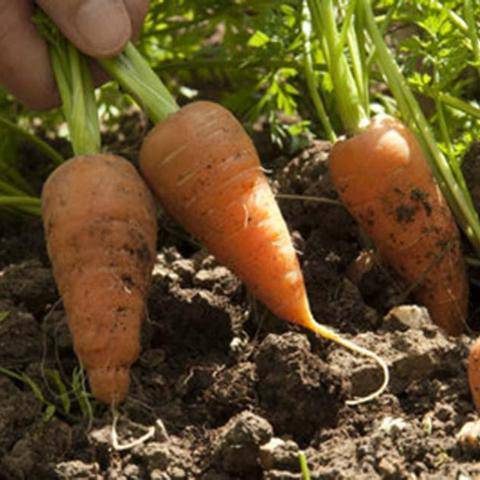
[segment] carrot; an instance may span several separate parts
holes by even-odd
[[[468,285],[460,244],[459,233],[452,215],[436,182],[419,143],[412,133],[399,121],[387,116],[381,116],[373,119],[367,129],[347,141],[336,143],[330,155],[330,170],[333,181],[342,200],[376,245],[381,255],[413,289],[416,299],[427,307],[434,322],[450,334],[457,335],[463,331],[467,311]]]
[[[261,166],[255,147],[242,126],[228,110],[215,103],[200,101],[188,105],[156,125],[144,140],[140,154],[140,169],[145,179],[164,207],[183,227],[204,244],[219,261],[230,268],[246,285],[258,299],[280,318],[299,324],[350,349],[374,358],[384,369],[385,381],[380,390],[384,389],[389,379],[385,364],[373,353],[356,345],[315,321],[310,309],[302,273],[289,232]],[[376,393],[360,401],[372,398]]]
[[[383,257],[409,285],[417,300],[428,308],[432,320],[450,334],[459,335],[464,328],[468,299],[468,284],[456,224],[433,174],[433,172],[464,226],[466,221],[476,224],[467,193],[463,191],[460,175],[454,176],[453,170],[437,147],[429,126],[399,69],[386,46],[372,12],[369,0],[358,0],[356,14],[352,3],[347,6],[341,31],[337,29],[336,20],[337,10],[332,0],[305,0],[306,20],[310,22],[323,49],[338,113],[344,128],[351,138],[335,144],[331,152],[329,165],[332,179],[343,202],[373,241]],[[347,38],[366,38],[362,25],[366,28],[374,47],[372,54],[380,65],[405,119],[411,119],[418,128],[419,140],[398,120],[386,115],[369,118],[370,107],[368,78],[370,73],[370,62],[362,44],[357,45],[364,53],[352,53],[353,59],[344,54]],[[354,14],[363,19],[357,23],[351,20]],[[473,231],[468,225],[469,238],[474,239]]]
[[[229,111],[217,104],[208,102],[196,102],[190,104],[164,121],[156,125],[143,142],[140,154],[140,169],[147,182],[167,211],[195,237],[202,242],[215,257],[238,275],[249,287],[253,294],[259,298],[278,316],[290,321],[308,325],[311,320],[303,279],[295,251],[288,230],[260,164],[254,145],[240,124]]]
[[[167,211],[194,236],[201,240],[218,260],[228,266],[265,305],[281,318],[302,325],[319,335],[375,360],[383,370],[383,381],[380,387],[370,395],[347,402],[351,405],[368,401],[380,395],[388,385],[389,375],[387,364],[373,352],[346,339],[327,327],[316,322],[310,310],[303,277],[287,227],[264,174],[256,150],[246,132],[232,114],[218,104],[207,102],[196,102],[180,109],[165,87],[133,45],[129,44],[118,58],[100,60],[102,66],[128,92],[133,95],[146,111],[152,121],[157,124],[145,139],[140,152],[140,166],[144,177]]]
[[[150,193],[137,171],[128,161],[113,155],[98,154],[86,156],[78,156],[66,162],[55,170],[45,183],[42,194],[42,213],[47,244],[56,282],[62,297],[74,343],[75,352],[87,371],[93,395],[98,399],[109,404],[121,402],[128,391],[130,366],[139,355],[140,344],[139,340],[140,326],[145,310],[145,301],[155,256],[156,230],[155,206]]]
[[[477,410],[480,412],[480,338],[475,341],[470,350],[468,358],[468,368],[467,366],[469,385],[470,389],[473,400]]]

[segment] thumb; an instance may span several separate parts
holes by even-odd
[[[132,29],[131,20],[123,0],[37,0],[38,5],[51,17],[65,35],[79,49],[88,55],[95,57],[107,57],[119,54],[132,35]]]

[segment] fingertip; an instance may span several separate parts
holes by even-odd
[[[72,38],[77,47],[89,55],[100,58],[114,56],[120,53],[132,35],[132,26],[130,18],[122,0],[87,0],[82,2],[76,12],[74,21],[78,34],[78,38]]]

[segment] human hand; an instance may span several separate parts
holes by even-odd
[[[47,45],[38,32],[31,20],[34,10],[34,3],[41,7],[53,20],[64,34],[79,50],[93,57],[108,57],[118,54],[129,40],[139,32],[148,8],[149,0],[0,0],[0,83],[29,108],[41,110],[51,108],[59,104],[59,97],[49,59]]]

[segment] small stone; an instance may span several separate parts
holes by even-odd
[[[184,469],[179,467],[174,467],[169,470],[171,480],[183,480],[187,478],[186,475],[186,473]]]
[[[248,411],[244,411],[234,417],[225,425],[217,431],[214,443],[214,455],[216,459],[221,465],[223,470],[232,473],[239,473],[248,472],[257,468],[259,464],[259,452],[260,446],[268,442],[272,436],[273,430],[270,424],[264,419]]]
[[[457,440],[462,448],[476,451],[480,450],[480,420],[471,421],[464,424],[457,436]]]
[[[285,471],[275,470],[271,470],[269,471],[264,473],[262,480],[302,480],[303,478],[301,474],[300,473],[296,473]]]
[[[440,332],[438,327],[432,325],[424,329],[408,329],[400,335],[393,333],[388,333],[379,338],[377,334],[370,332],[358,335],[353,341],[372,350],[386,361],[390,371],[390,380],[389,389],[394,395],[403,392],[413,381],[424,381],[440,371],[454,374],[458,373],[460,367],[458,360],[460,344],[456,341],[448,338]],[[377,389],[382,379],[381,371],[377,365],[355,357],[336,348],[327,358],[330,364],[338,364],[342,361],[343,369],[351,372],[350,379],[352,387],[351,392],[352,397],[362,397]]]
[[[387,416],[382,421],[379,427],[379,430],[383,431],[391,436],[397,436],[399,433],[408,428],[408,424],[400,417],[396,418]]]
[[[291,441],[285,441],[277,437],[273,437],[268,443],[260,447],[260,462],[263,469],[268,470],[276,469],[277,470],[290,470],[294,471],[298,470],[298,466],[299,462],[298,458],[299,448],[295,442]]]
[[[380,460],[380,461],[378,465],[378,471],[382,476],[387,477],[393,477],[397,472],[397,467],[392,463],[385,457]]]
[[[391,309],[384,319],[382,327],[388,331],[394,331],[399,330],[404,331],[410,329],[415,329],[420,330],[423,328],[432,324],[428,311],[425,307],[421,307],[416,305],[400,305]]]

